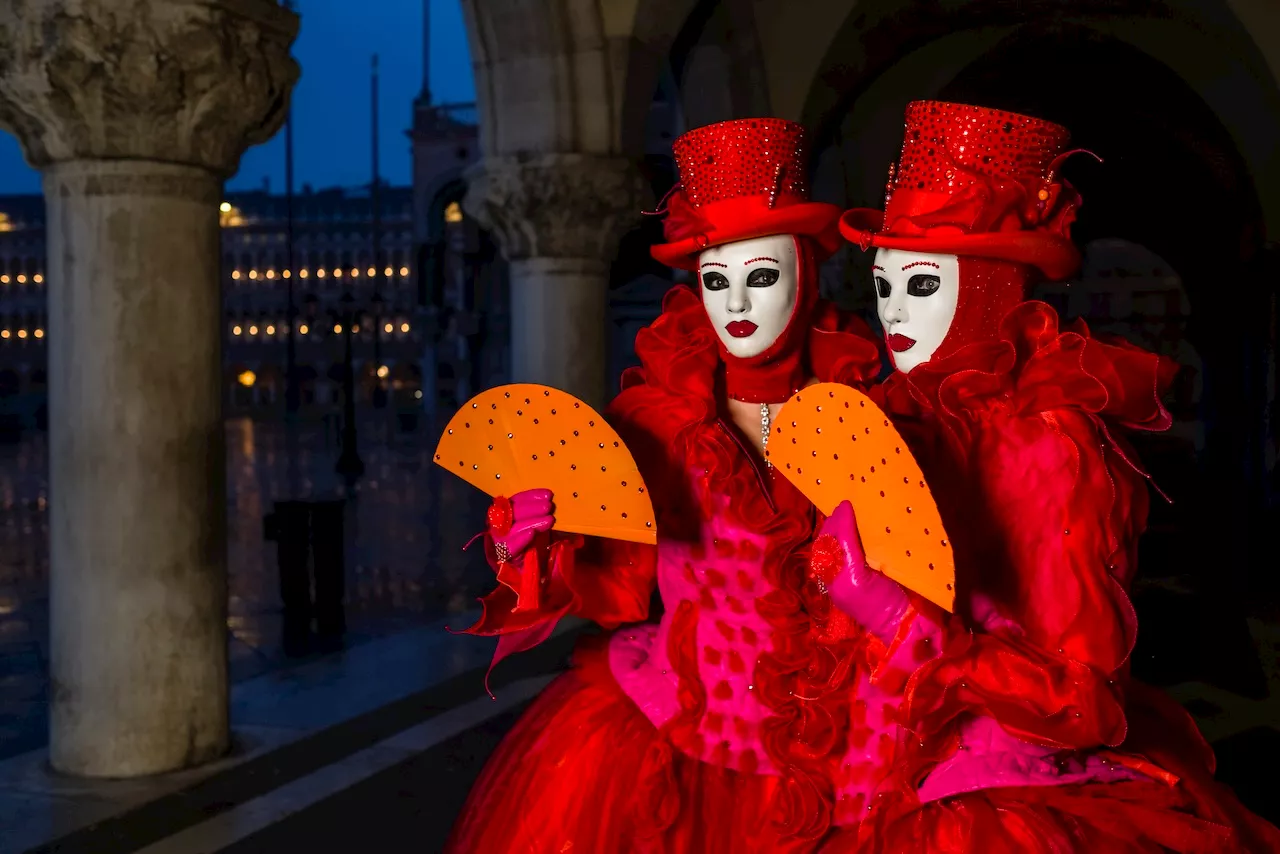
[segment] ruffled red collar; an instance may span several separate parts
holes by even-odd
[[[1017,304],[1000,322],[998,338],[973,343],[936,362],[926,362],[908,373],[895,372],[873,394],[887,411],[898,417],[918,418],[936,414],[962,441],[968,438],[968,425],[999,411],[1023,415],[1070,407],[1078,408],[1125,428],[1146,431],[1164,431],[1173,423],[1161,400],[1179,369],[1174,361],[1119,339],[1103,340],[1093,337],[1084,320],[1076,320],[1064,331],[1053,308],[1036,300]]]
[[[655,322],[637,335],[635,347],[643,366],[623,372],[622,391],[645,384],[681,398],[689,408],[689,422],[708,422],[718,418],[718,401],[723,372],[717,336],[696,293],[686,285],[671,288],[664,300],[663,313]],[[820,381],[862,385],[873,382],[880,369],[880,353],[868,325],[858,317],[842,311],[827,301],[819,301],[812,314],[809,332],[804,347],[806,374]]]

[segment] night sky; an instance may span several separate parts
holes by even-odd
[[[381,73],[380,120],[381,174],[394,185],[410,183],[409,141],[403,133],[411,126],[411,104],[422,86],[422,0],[297,0],[303,25],[293,50],[303,72],[294,94],[295,144],[295,185],[299,190],[305,182],[316,187],[367,184],[370,173],[370,66],[372,53],[378,53]],[[431,86],[434,102],[472,101],[475,94],[469,52],[458,0],[431,0]],[[284,191],[284,131],[269,142],[249,150],[242,159],[240,171],[227,185],[232,189],[258,188],[268,178],[273,190]],[[0,194],[40,192],[39,175],[25,164],[16,139],[0,131]]]

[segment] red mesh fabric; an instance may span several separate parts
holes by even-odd
[[[809,196],[807,169],[808,151],[806,132],[802,125],[781,119],[758,118],[721,122],[687,132],[674,141],[673,148],[685,196],[696,207],[727,200],[753,196],[792,197],[806,201]]]
[[[998,339],[1002,320],[1024,299],[1035,272],[1028,266],[1011,262],[965,256],[959,256],[960,283],[956,312],[946,336],[933,356],[932,361],[944,359],[970,343]]]

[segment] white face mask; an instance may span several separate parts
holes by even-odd
[[[959,288],[959,266],[957,256],[921,253],[882,248],[877,250],[873,270],[878,312],[894,366],[899,371],[908,372],[932,357],[946,336],[956,313]]]
[[[796,305],[798,290],[797,256],[794,238],[787,234],[735,242],[707,249],[699,255],[699,276],[704,307],[728,353],[739,358],[752,358],[768,350],[786,329]]]

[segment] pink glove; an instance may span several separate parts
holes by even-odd
[[[834,605],[886,644],[894,638],[910,604],[904,588],[898,583],[867,565],[858,533],[854,511],[849,501],[840,504],[822,526],[811,552],[811,568],[817,583],[826,588]]]
[[[484,534],[493,547],[493,564],[498,582],[516,593],[517,601],[512,613],[537,611],[542,607],[544,578],[541,550],[530,548],[540,535],[550,530],[554,524],[552,493],[547,488],[522,491],[511,498],[496,497],[487,513],[488,530]]]
[[[504,497],[496,497],[487,513],[488,528],[487,535],[493,543],[498,563],[519,563],[538,533],[549,531],[554,524],[552,492],[547,489],[534,489],[518,493],[509,499]]]

